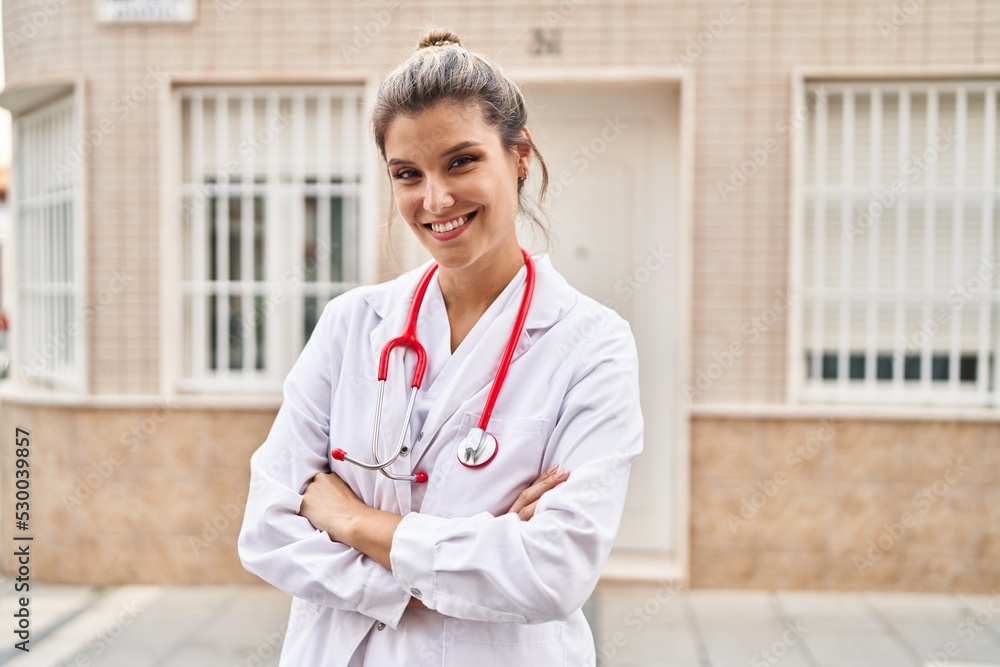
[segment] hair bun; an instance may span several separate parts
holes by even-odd
[[[427,32],[420,40],[418,44],[418,49],[421,49],[436,46],[443,46],[452,45],[461,46],[461,42],[457,35],[450,31],[439,29],[432,29]]]

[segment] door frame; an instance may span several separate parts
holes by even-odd
[[[677,308],[675,315],[678,349],[674,350],[676,362],[676,399],[672,408],[676,416],[673,485],[677,499],[673,521],[676,531],[676,552],[664,558],[612,553],[602,574],[602,581],[659,581],[686,584],[690,578],[690,430],[691,406],[680,389],[690,383],[692,300],[692,241],[694,162],[694,74],[690,69],[671,67],[528,67],[505,69],[516,83],[540,87],[577,83],[605,84],[618,83],[650,83],[663,86],[677,92],[679,101],[678,174],[677,226],[673,239],[676,251],[674,282],[677,292],[673,295]]]

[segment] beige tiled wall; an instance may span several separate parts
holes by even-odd
[[[918,423],[838,419],[829,421],[758,419],[727,419],[700,417],[692,425],[692,585],[710,587],[941,590],[981,591],[1000,586],[1000,477],[1000,425],[968,422]]]
[[[82,77],[87,84],[86,129],[111,116],[116,125],[88,157],[89,293],[95,296],[116,269],[133,271],[137,280],[96,318],[88,350],[91,390],[97,393],[156,393],[159,387],[159,274],[161,258],[158,243],[160,220],[159,150],[162,125],[156,90],[120,119],[115,104],[141,83],[149,67],[165,75],[215,79],[289,81],[341,76],[379,76],[411,51],[423,28],[435,24],[454,28],[469,47],[495,56],[507,67],[670,66],[680,63],[695,73],[693,372],[708,365],[714,355],[741,338],[741,326],[770,305],[787,286],[789,154],[788,135],[776,127],[791,110],[790,81],[794,67],[912,68],[1000,63],[1000,4],[985,0],[956,0],[946,3],[855,0],[630,0],[623,2],[580,0],[521,1],[474,5],[454,0],[424,3],[392,0],[272,3],[261,0],[201,0],[196,23],[189,25],[101,25],[94,22],[92,0],[65,0],[48,12],[31,0],[9,0],[3,4],[8,84],[16,86],[41,79]],[[751,346],[730,371],[694,400],[781,403],[785,397],[786,331],[783,319]],[[780,149],[736,192],[723,201],[717,188],[750,151],[773,138]],[[535,29],[556,31],[560,52],[536,53]],[[903,4],[917,8],[889,30],[882,27]],[[9,34],[33,34],[13,47]]]
[[[794,67],[909,68],[1000,63],[1000,3],[984,0],[924,3],[887,35],[879,27],[902,2],[849,0],[627,0],[623,2],[568,0],[498,2],[479,5],[461,2],[201,0],[194,25],[98,25],[91,0],[39,3],[29,0],[5,0],[3,7],[7,85],[83,80],[87,132],[110,115],[116,127],[96,144],[86,161],[87,295],[94,300],[117,270],[135,278],[94,319],[87,347],[90,393],[156,396],[160,390],[161,264],[160,233],[177,221],[161,220],[160,147],[165,126],[157,89],[120,116],[120,103],[150,70],[187,80],[295,82],[325,78],[378,76],[411,52],[423,27],[434,24],[452,27],[468,45],[518,69],[602,66],[671,67],[680,62],[695,73],[692,376],[742,336],[741,328],[787,290],[789,154],[787,136],[776,128],[791,109],[790,78]],[[996,427],[980,425],[849,422],[743,527],[734,532],[726,521],[755,483],[781,468],[786,453],[818,427],[814,422],[696,418],[693,425],[692,583],[698,585],[858,588],[973,589],[1000,581],[1000,539],[985,527],[999,525],[1000,489],[986,471],[997,470],[1000,442]],[[34,428],[37,495],[37,576],[63,581],[247,581],[235,554],[236,520],[201,554],[190,545],[226,504],[246,490],[248,456],[266,433],[274,411],[236,410],[178,410],[124,460],[76,511],[64,506],[63,497],[122,445],[121,434],[147,417],[142,410],[7,405],[0,406],[3,434],[16,422]],[[781,319],[695,401],[699,403],[780,403],[785,401],[786,330]],[[928,484],[939,478],[949,455],[980,461],[875,564],[860,574],[851,559]],[[772,137],[781,147],[757,173],[723,202],[717,186],[750,151]],[[535,29],[558,31],[559,53],[535,53]],[[10,479],[10,438],[3,438],[2,479]],[[699,38],[708,43],[690,59],[683,52]],[[12,531],[9,512],[0,521],[5,539]],[[32,35],[14,46],[10,35]]]
[[[132,409],[19,406],[8,402],[0,408],[0,429],[6,434],[21,426],[30,432],[31,514],[28,534],[33,535],[31,574],[38,581],[99,583],[246,583],[258,580],[243,569],[237,556],[236,543],[249,485],[249,457],[266,436],[274,417],[274,410],[207,410],[173,409],[168,406]],[[5,437],[0,455],[0,478],[13,481],[13,437]],[[14,512],[4,512],[0,525],[4,542],[12,544]],[[1,562],[7,573],[16,569],[9,549]]]
[[[1000,587],[1000,479],[1000,425],[951,422],[934,424],[837,420],[833,421],[698,418],[692,428],[691,586],[700,587],[978,591]],[[38,580],[97,583],[234,583],[256,581],[238,562],[236,542],[249,480],[248,458],[266,435],[275,414],[272,410],[112,409],[7,405],[0,407],[0,429],[6,433],[21,425],[31,431],[33,574]],[[0,477],[12,480],[13,440],[5,437],[0,459]],[[14,533],[13,514],[6,511],[0,519],[0,537],[8,542]],[[914,519],[901,530],[895,526],[907,511]],[[1,563],[8,573],[14,564],[8,552]],[[881,550],[869,553],[872,540]],[[953,464],[961,476],[947,473]],[[886,523],[896,535],[886,536]],[[927,488],[931,495],[917,498]]]

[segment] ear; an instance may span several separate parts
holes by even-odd
[[[530,170],[530,165],[532,157],[532,151],[531,146],[521,145],[516,146],[518,158],[517,170],[520,177],[528,174]],[[526,126],[522,131],[523,136],[531,141],[531,134]]]

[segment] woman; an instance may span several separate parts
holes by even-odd
[[[285,382],[283,403],[268,437],[251,459],[251,487],[239,541],[240,558],[247,569],[294,597],[280,664],[294,667],[364,665],[595,665],[594,639],[580,609],[596,585],[619,525],[631,463],[642,447],[635,345],[626,321],[568,285],[544,254],[534,259],[521,251],[514,229],[533,155],[546,170],[526,128],[527,115],[520,92],[488,58],[466,51],[452,32],[432,31],[421,40],[417,53],[388,75],[379,89],[373,111],[373,136],[388,170],[399,214],[433,258],[433,262],[386,284],[358,288],[328,302],[315,329]],[[396,481],[343,459],[370,461],[377,371],[383,346],[403,331],[418,284],[436,262],[417,312],[417,332],[427,352],[427,367],[408,421],[404,424],[416,355],[398,350],[389,357],[378,458],[390,458],[402,429],[402,454],[386,469],[396,476],[427,473],[427,482]],[[493,386],[502,387],[485,431],[496,439],[478,437],[469,449],[464,439],[479,425]],[[535,284],[523,328],[516,326],[531,271]],[[495,376],[508,344],[514,350],[505,379]],[[616,221],[609,221],[609,243],[614,243]]]

